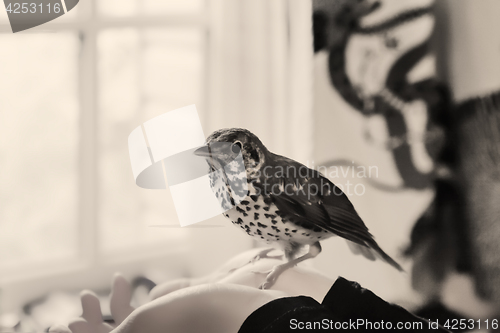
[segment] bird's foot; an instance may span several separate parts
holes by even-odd
[[[284,256],[283,254],[279,255],[271,256],[267,254],[271,252],[276,249],[272,248],[269,248],[261,251],[246,263],[244,265],[234,268],[229,271],[229,273],[232,273],[237,270],[249,264],[253,264],[259,260],[262,259],[273,259],[282,260]],[[256,273],[261,273],[259,272],[253,272]]]
[[[269,249],[265,249],[260,252],[253,258],[249,261],[250,264],[254,264],[257,261],[261,259],[273,259],[282,260],[284,256],[282,253],[282,255],[270,256],[267,254],[275,250],[274,248],[267,248]]]
[[[271,270],[261,271],[253,271],[255,270],[250,271],[251,273],[256,274],[262,274],[267,276],[268,275],[272,272],[272,268]]]
[[[281,274],[289,268],[290,268],[290,266],[286,264],[282,264],[284,265],[278,265],[274,267],[273,268],[273,269],[267,272],[259,272],[259,273],[263,274],[267,274],[266,278],[263,283],[259,286],[259,289],[266,290],[264,289],[269,289],[274,285]]]

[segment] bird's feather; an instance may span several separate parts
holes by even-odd
[[[260,184],[260,190],[270,197],[272,201],[279,209],[280,216],[304,228],[315,230],[325,230],[366,248],[372,249],[384,260],[399,270],[403,269],[379,247],[362,220],[345,194],[328,179],[315,170],[311,169],[300,163],[280,155],[272,154],[268,158],[267,163],[272,167],[267,170],[267,174],[262,174]],[[275,188],[280,188],[282,192],[276,192]],[[370,258],[373,254],[366,256]]]

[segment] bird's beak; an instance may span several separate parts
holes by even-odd
[[[216,158],[214,159],[225,157],[228,153],[229,150],[230,152],[231,143],[225,142],[214,142],[201,147],[195,150],[194,153],[195,155],[207,158]]]
[[[211,153],[208,146],[202,146],[194,151],[194,154],[201,157],[211,157]]]

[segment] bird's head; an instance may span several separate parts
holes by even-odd
[[[197,149],[194,153],[199,156],[205,157],[213,170],[225,166],[234,160],[238,155],[241,152],[247,173],[252,173],[252,171],[258,171],[265,161],[269,153],[267,149],[256,135],[245,129],[235,128],[216,130],[207,139],[207,145]]]

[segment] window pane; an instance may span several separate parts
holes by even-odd
[[[138,7],[137,1],[133,0],[100,0],[96,2],[99,13],[108,16],[113,16],[117,17],[130,16],[134,15],[138,13]]]
[[[78,110],[76,86],[77,76],[78,39],[73,33],[45,34],[0,34],[0,130],[0,266],[12,264],[24,264],[28,262],[73,257],[77,252],[77,223],[76,216],[77,182],[76,169],[78,133]]]
[[[172,224],[179,225],[169,190],[143,190],[136,186],[132,174],[128,152],[127,139],[131,131],[145,121],[176,108],[199,102],[202,64],[201,41],[201,31],[194,29],[169,30],[165,29],[153,30],[120,29],[105,31],[98,37],[100,85],[100,162],[99,166],[101,187],[100,216],[101,245],[105,251],[112,251],[133,246],[143,246],[163,242],[167,248],[169,243],[180,239],[186,235],[186,229],[150,227],[154,225]]]
[[[100,0],[96,2],[100,13],[107,16],[113,16],[117,17],[130,16],[142,14],[152,15],[173,14],[195,14],[201,12],[205,1],[203,0]]]
[[[176,13],[183,14],[201,12],[202,8],[204,4],[204,0],[171,0],[167,1],[157,0],[139,0],[142,6],[141,8],[141,12],[152,15],[157,14],[161,14]]]

